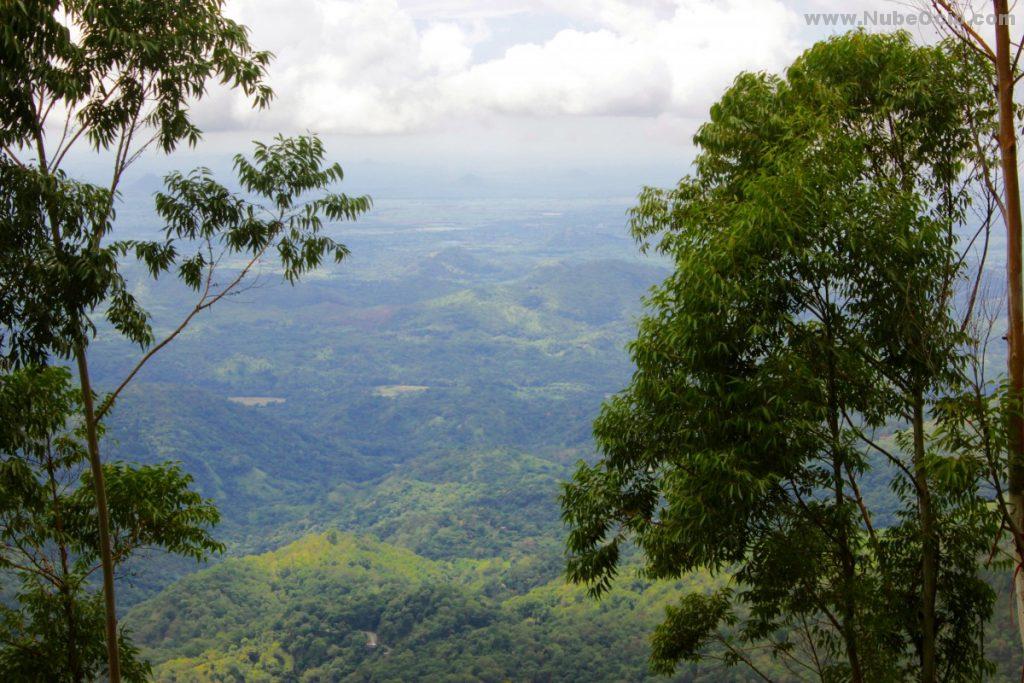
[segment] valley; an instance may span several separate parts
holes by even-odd
[[[131,608],[126,622],[163,680],[398,680],[414,661],[431,679],[456,657],[450,680],[563,677],[575,669],[626,680],[646,676],[647,634],[673,593],[669,585],[650,592],[639,578],[629,580],[627,592],[598,604],[564,583],[563,532],[557,498],[576,461],[594,457],[589,425],[602,399],[628,379],[630,368],[625,348],[646,289],[668,273],[665,264],[639,255],[623,229],[626,202],[568,204],[555,213],[549,202],[522,201],[492,215],[470,202],[459,224],[454,206],[441,206],[428,232],[386,203],[351,234],[352,261],[296,287],[259,286],[211,314],[144,371],[111,416],[108,437],[113,457],[151,462],[178,459],[224,515],[216,535],[228,545],[226,556],[198,573],[194,562],[156,555],[134,562],[120,599]],[[187,292],[159,284],[137,289],[160,325],[170,326],[187,305]],[[110,381],[130,363],[131,349],[101,335],[107,364],[102,375]],[[406,634],[396,635],[389,604],[423,604]],[[299,646],[292,621],[313,620],[307,635],[324,647]],[[367,648],[369,632],[379,633],[384,647]],[[539,668],[533,674],[520,668],[529,659]],[[351,568],[359,562],[372,564],[372,572]],[[258,644],[255,660],[245,653]]]
[[[569,202],[554,212],[549,201],[526,200],[489,207],[454,200],[433,205],[427,231],[404,202],[387,205],[339,236],[354,251],[351,260],[297,286],[259,285],[201,321],[146,370],[110,416],[108,438],[113,457],[150,462],[178,459],[224,516],[216,534],[229,549],[206,570],[178,557],[154,556],[133,562],[121,595],[129,626],[162,680],[563,680],[583,675],[604,680],[641,680],[647,677],[648,636],[668,603],[712,578],[687,576],[682,584],[649,585],[632,564],[615,591],[598,603],[564,581],[564,536],[557,496],[578,460],[594,458],[591,422],[603,399],[627,382],[631,369],[626,350],[646,291],[669,272],[666,262],[640,255],[624,229],[627,202]],[[189,305],[187,291],[147,283],[136,292],[168,327]],[[112,382],[134,356],[125,343],[101,335],[104,378]],[[679,669],[677,680],[747,680],[744,669],[707,665]],[[884,467],[864,495],[882,502],[890,497]],[[776,661],[760,662],[780,680],[800,678]],[[993,656],[1005,662],[1017,646],[997,639]],[[379,634],[383,647],[369,647],[367,632]]]

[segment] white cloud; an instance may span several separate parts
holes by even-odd
[[[799,17],[779,0],[513,0],[498,2],[471,0],[305,0],[239,0],[229,5],[229,12],[252,29],[252,43],[277,54],[269,79],[279,96],[268,112],[253,113],[236,94],[219,93],[197,107],[206,127],[224,129],[246,127],[356,134],[409,133],[492,116],[641,116],[653,118],[701,116],[740,69],[779,69],[798,52]],[[515,43],[489,60],[474,60],[474,48],[489,40],[491,26],[513,15],[522,17],[558,15],[562,28],[546,39]]]
[[[608,30],[582,32],[569,29],[560,32],[544,45],[529,44],[516,46],[508,50],[502,58],[476,65],[442,83],[442,95],[463,114],[471,114],[474,109],[516,114],[537,115],[567,114],[576,115],[655,114],[671,104],[669,100],[672,76],[664,62],[649,49],[631,44]]]
[[[472,53],[466,34],[461,27],[456,24],[446,23],[440,23],[432,25],[420,35],[420,61],[427,72],[435,72],[442,75],[457,73],[469,65]]]

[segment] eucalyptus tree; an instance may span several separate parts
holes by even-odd
[[[978,484],[980,462],[949,453],[926,430],[925,421],[934,402],[959,382],[966,340],[951,300],[964,272],[956,230],[964,221],[976,178],[976,139],[962,117],[983,97],[949,46],[914,47],[906,34],[882,36],[853,33],[815,45],[781,77],[743,73],[718,103],[698,133],[695,171],[671,190],[645,189],[631,215],[632,232],[642,245],[673,258],[675,271],[651,293],[630,352],[637,367],[629,387],[606,402],[593,428],[602,459],[581,464],[562,496],[564,518],[570,526],[568,576],[600,595],[612,587],[624,543],[638,545],[649,577],[670,579],[700,568],[724,575],[719,591],[685,596],[654,634],[652,661],[656,671],[671,672],[679,660],[718,656],[771,678],[751,647],[762,647],[797,676],[826,680],[975,679],[987,669],[979,632],[992,607],[992,592],[977,575],[977,558],[998,531]],[[890,480],[898,511],[889,520],[863,491],[865,479]]]
[[[987,186],[1003,219],[1006,237],[1006,260],[1007,380],[1005,390],[1000,392],[1008,426],[1004,433],[1007,439],[1004,473],[994,473],[993,484],[1005,478],[1005,495],[1001,496],[1000,509],[1014,545],[1015,560],[1012,574],[1015,586],[1019,640],[1024,644],[1024,496],[1024,385],[1024,227],[1021,207],[1018,145],[1020,112],[1015,100],[1016,87],[1022,76],[1020,61],[1024,46],[1024,35],[1011,36],[1011,28],[1015,22],[1008,0],[992,0],[988,21],[977,21],[987,17],[969,0],[925,0],[921,3],[936,12],[947,32],[983,59],[989,67],[978,82],[991,85],[990,100],[995,103],[997,125],[990,135],[998,147],[998,162],[985,165]],[[986,23],[992,30],[993,41],[983,35]]]
[[[264,77],[271,55],[251,48],[246,28],[225,17],[221,0],[111,0],[44,0],[0,3],[0,107],[6,113],[0,121],[0,174],[0,240],[5,247],[0,268],[6,284],[0,297],[0,353],[8,367],[43,363],[55,356],[73,360],[82,396],[83,426],[97,513],[97,539],[103,584],[109,679],[119,681],[113,547],[99,436],[101,420],[131,376],[196,316],[235,291],[264,256],[275,257],[289,283],[327,257],[341,260],[348,251],[323,234],[323,219],[351,219],[369,209],[369,198],[331,194],[310,198],[307,193],[323,193],[342,176],[340,166],[324,164],[324,148],[316,137],[280,138],[270,145],[258,145],[252,161],[237,156],[235,167],[246,196],[234,195],[204,170],[170,176],[156,207],[167,225],[162,240],[118,241],[114,219],[121,183],[128,168],[150,147],[169,154],[181,144],[195,144],[202,136],[189,107],[217,82],[242,91],[257,109],[267,106],[273,94]],[[195,308],[164,339],[156,340],[147,314],[132,295],[119,268],[124,258],[139,257],[153,277],[172,271],[198,293]],[[98,317],[105,317],[109,324],[144,350],[138,364],[112,394],[97,400],[90,373],[89,346]],[[69,155],[84,145],[109,163],[109,182],[101,187],[75,181],[63,171]],[[244,266],[229,272],[216,268],[223,257],[241,257]]]

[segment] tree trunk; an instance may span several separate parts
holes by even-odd
[[[71,586],[71,576],[69,560],[70,552],[65,542],[63,520],[52,450],[52,446],[47,443],[46,462],[48,481],[54,507],[54,524],[59,536],[58,546],[60,561],[59,589],[63,603],[67,634],[67,662],[68,672],[73,683],[84,683],[84,676],[79,655],[80,646],[77,629],[77,620]]]
[[[1014,79],[1009,31],[1005,18],[1009,17],[1008,0],[993,0],[995,16],[997,94],[999,109],[999,143],[1004,190],[1007,253],[1008,347],[1008,368],[1011,408],[1008,427],[1008,501],[1015,530],[1024,529],[1024,418],[1020,413],[1024,400],[1024,285],[1022,278],[1022,223],[1014,111]],[[1022,566],[1022,539],[1014,538],[1016,566],[1014,574],[1018,619],[1018,635],[1024,645],[1024,575],[1017,571]]]
[[[845,644],[850,665],[851,683],[864,683],[865,679],[858,650],[856,624],[856,608],[854,594],[856,579],[856,566],[846,528],[840,530],[839,539],[842,567],[842,579],[844,587],[842,599],[842,634]],[[835,455],[834,467],[836,502],[840,516],[846,504],[841,473],[841,463]]]
[[[924,683],[936,683],[937,679],[936,605],[938,568],[938,553],[936,531],[934,527],[934,515],[924,460],[925,453],[924,440],[924,411],[922,394],[918,391],[914,396],[913,419],[913,468],[916,481],[922,542],[921,636],[921,671],[920,680]]]
[[[75,343],[74,353],[77,364],[85,414],[87,445],[96,501],[105,612],[108,661],[108,676],[110,683],[120,683],[121,678],[117,632],[116,602],[114,582],[114,572],[109,529],[109,517],[98,435],[98,427],[86,353],[85,332],[80,332],[81,336]],[[43,173],[50,174],[51,170],[47,162],[42,124],[36,128],[35,137],[39,164]],[[59,252],[62,248],[60,227],[55,218],[55,210],[50,206],[48,211],[54,248]]]
[[[87,444],[95,494],[98,519],[100,551],[105,606],[107,651],[108,655],[108,674],[110,683],[120,683],[120,667],[118,647],[116,605],[113,562],[111,548],[109,528],[109,518],[104,478],[98,440],[98,427],[95,415],[95,409],[84,342],[80,340],[76,345],[75,353],[78,367],[85,411]]]
[[[68,650],[67,654],[69,675],[74,683],[83,683],[85,679],[80,660],[80,647],[74,603],[70,588],[67,582],[69,574],[65,571],[62,577],[63,583],[61,590],[68,636]],[[62,554],[67,553],[62,548]]]
[[[843,639],[846,647],[852,683],[863,683],[865,680],[858,649],[858,639],[856,625],[856,602],[854,596],[856,580],[856,562],[850,544],[848,529],[844,522],[838,533],[838,541],[842,569],[841,622]],[[841,444],[837,402],[834,379],[834,363],[830,358],[829,367],[829,424],[832,440],[833,482],[836,508],[839,518],[845,518],[846,500],[842,475],[844,456]],[[830,345],[834,344],[830,331],[829,336]]]

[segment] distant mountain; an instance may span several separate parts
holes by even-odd
[[[164,182],[162,176],[152,172],[148,172],[136,177],[131,177],[126,187],[122,187],[122,194],[137,197],[144,197],[149,198],[155,193],[164,189]]]
[[[410,269],[410,275],[421,277],[468,282],[478,284],[481,278],[493,278],[500,275],[509,276],[514,274],[499,264],[481,257],[470,250],[462,247],[449,247],[427,254],[424,258],[413,263]]]

